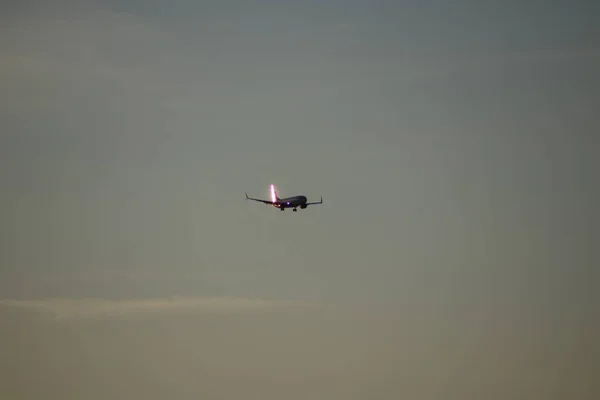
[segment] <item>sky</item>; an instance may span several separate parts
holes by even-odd
[[[325,343],[315,326],[323,325],[322,308],[340,310],[323,331],[347,334],[362,345],[373,363],[382,361],[365,330],[373,322],[373,332],[390,350],[409,345],[393,338],[408,328],[427,350],[439,349],[427,333],[453,331],[456,339],[475,329],[482,341],[463,344],[464,351],[482,355],[499,345],[498,331],[510,335],[512,349],[530,349],[533,340],[560,365],[571,365],[572,375],[558,383],[554,372],[539,372],[538,384],[522,398],[592,394],[591,364],[598,364],[598,307],[600,192],[597,182],[600,87],[600,6],[590,1],[339,1],[78,1],[25,1],[2,4],[0,16],[0,297],[4,318],[15,323],[8,341],[39,323],[34,339],[45,350],[54,339],[76,356],[103,357],[83,342],[68,348],[65,331],[94,341],[81,318],[36,321],[25,309],[44,309],[62,316],[66,309],[85,315],[125,309],[127,324],[144,326],[144,342],[159,349],[165,338],[152,333],[162,323],[136,319],[130,309],[160,310],[159,322],[182,326],[176,299],[191,298],[194,311],[206,298],[229,305],[229,300],[311,304],[311,317],[279,310],[262,322],[235,314],[264,351],[275,348],[262,335],[283,321],[291,325],[280,336],[291,340],[297,330],[309,329],[311,343]],[[244,193],[268,199],[270,184],[276,184],[280,197],[303,194],[312,202],[323,196],[324,204],[289,213],[244,200]],[[258,382],[277,382],[274,398],[286,380],[277,373],[275,358],[261,377],[243,378],[249,393],[264,395]],[[115,344],[129,329],[100,317]],[[367,366],[335,380],[358,382],[371,382]],[[235,398],[244,395],[215,385],[208,397]],[[410,393],[413,398],[437,398],[419,390],[439,380],[440,372]],[[519,365],[538,356],[516,352],[508,365]],[[57,361],[54,352],[38,370],[44,376]],[[394,378],[393,362],[371,370]],[[310,398],[336,396],[316,384]],[[517,386],[507,384],[504,394],[516,399]],[[191,329],[193,333],[205,324],[202,314]],[[462,377],[443,375],[459,388]],[[14,350],[11,361],[30,357]],[[216,330],[228,331],[230,322],[217,324]],[[387,388],[382,398],[403,389]],[[427,375],[425,354],[419,371]],[[320,363],[316,360],[302,359],[307,366]]]

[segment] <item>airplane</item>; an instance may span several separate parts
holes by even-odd
[[[306,209],[310,205],[318,204],[322,204],[323,200],[322,195],[320,202],[307,202],[307,197],[300,195],[295,196],[281,199],[278,196],[274,185],[270,186],[271,195],[272,201],[248,197],[250,196],[246,193],[246,199],[261,202],[267,205],[270,205],[283,211],[287,208],[292,208],[293,211],[296,212],[298,207],[302,209]]]

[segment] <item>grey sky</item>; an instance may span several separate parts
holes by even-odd
[[[156,1],[72,2],[20,2],[4,7],[0,19],[0,123],[0,298],[29,300],[47,297],[142,298],[172,296],[228,296],[319,302],[371,309],[374,303],[397,316],[402,309],[444,319],[496,313],[506,322],[539,319],[539,329],[559,322],[597,330],[598,232],[600,191],[597,184],[600,80],[599,6],[590,1],[469,2],[413,1],[231,1]],[[291,214],[244,201],[244,193],[268,197],[268,185],[275,182],[281,195],[306,194],[310,200],[324,196],[324,204]]]

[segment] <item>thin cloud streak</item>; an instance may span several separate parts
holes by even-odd
[[[16,307],[51,313],[56,320],[93,317],[112,317],[143,313],[147,314],[162,313],[197,312],[219,312],[268,311],[291,307],[308,306],[306,304],[282,301],[229,297],[190,297],[174,296],[172,297],[125,300],[91,299],[78,299],[58,298],[38,300],[0,300],[0,305]]]

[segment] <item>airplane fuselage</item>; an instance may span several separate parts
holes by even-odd
[[[295,209],[298,207],[302,208],[306,208],[307,197],[302,195],[297,196],[289,197],[288,198],[278,199],[274,206],[280,209],[291,208]]]

